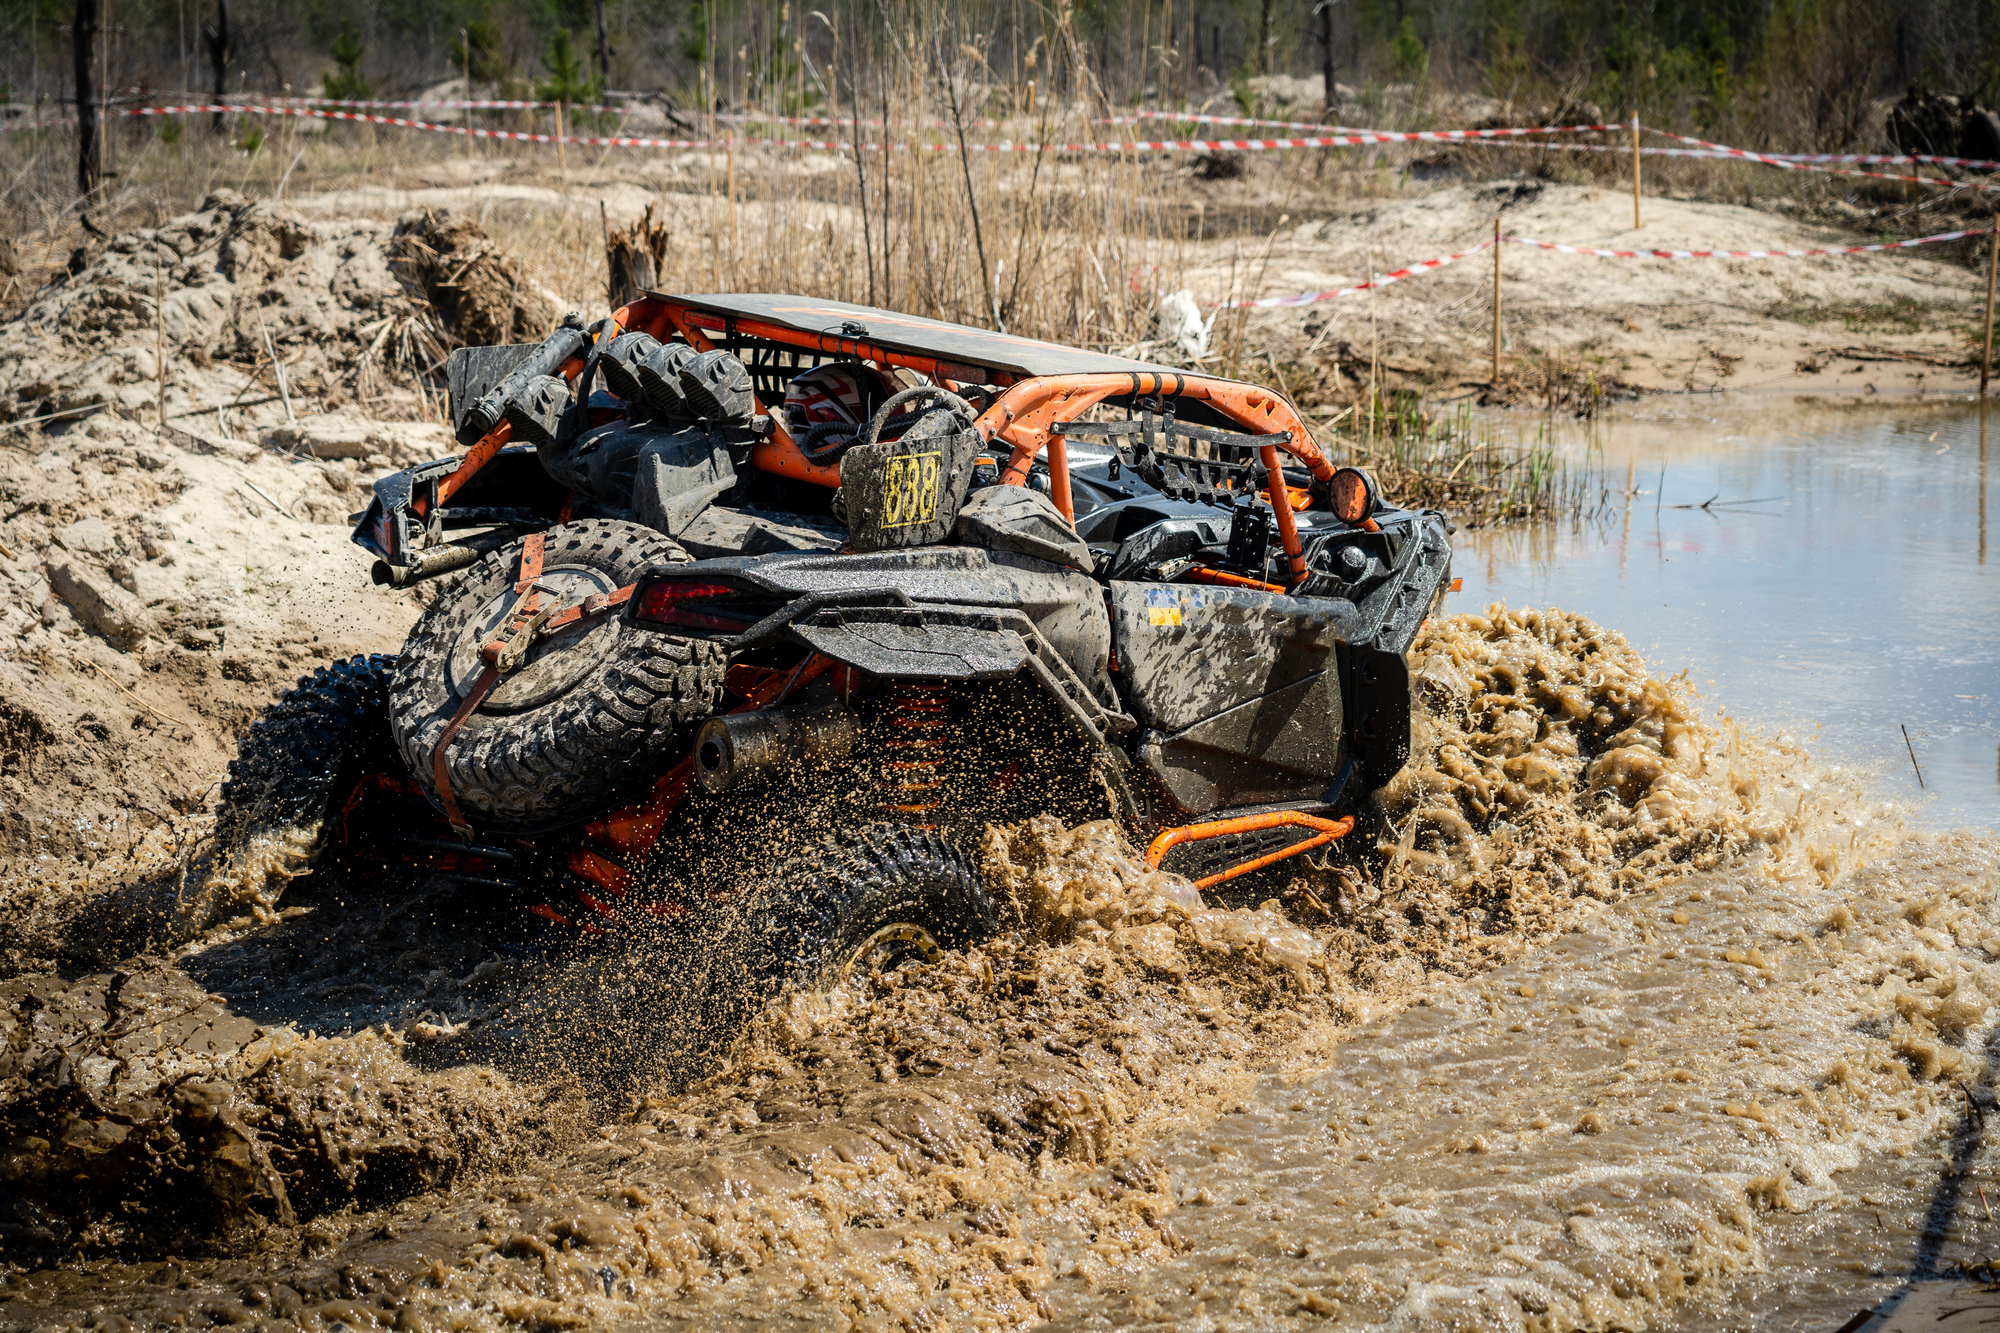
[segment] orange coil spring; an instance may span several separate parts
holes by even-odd
[[[898,815],[925,815],[942,805],[946,781],[945,758],[949,727],[947,683],[890,682],[891,712],[888,719],[887,753],[882,765],[883,809]]]

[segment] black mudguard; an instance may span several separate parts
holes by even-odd
[[[503,523],[523,527],[545,526],[556,521],[565,492],[550,480],[533,447],[504,447],[452,497],[447,508],[438,505],[438,483],[456,469],[460,461],[456,456],[430,461],[385,477],[375,483],[373,499],[353,530],[352,540],[390,565],[407,566],[418,552],[441,541],[444,532],[461,527],[485,527]]]
[[[1121,693],[1144,728],[1135,757],[1173,807],[1192,816],[1226,806],[1290,802],[1331,803],[1339,797],[1346,755],[1341,655],[1360,618],[1353,604],[1341,601],[1299,598],[1249,589],[1172,584],[1114,582],[1110,594]]]

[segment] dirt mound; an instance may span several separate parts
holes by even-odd
[[[447,452],[443,428],[417,425],[358,459],[281,454],[238,441],[157,434],[109,409],[33,437],[33,451],[0,450],[0,685],[0,860],[41,879],[143,842],[147,831],[202,809],[209,784],[220,779],[235,737],[278,688],[329,657],[395,649],[415,608],[409,596],[369,596],[366,559],[346,542],[349,514],[362,506],[366,486],[398,461]]]
[[[411,289],[422,293],[461,342],[473,346],[542,341],[554,327],[558,316],[555,302],[525,274],[521,262],[505,253],[475,223],[442,210],[421,209],[404,215],[398,222],[389,252],[392,264]]]
[[[99,407],[157,424],[162,398],[168,420],[282,399],[269,366],[274,355],[286,370],[286,391],[321,401],[343,401],[381,386],[364,372],[394,367],[431,316],[405,290],[387,264],[388,228],[373,221],[308,222],[294,213],[219,190],[198,211],[151,230],[129,231],[100,248],[80,251],[69,272],[36,297],[6,331],[10,345],[22,353],[0,372],[0,414],[11,420]]]
[[[471,337],[489,338],[491,275],[518,287],[519,268],[464,221],[429,213],[404,231],[370,220],[316,221],[221,190],[198,211],[87,250],[0,332],[12,352],[0,370],[0,544],[0,857],[61,874],[120,849],[131,863],[149,831],[172,825],[171,842],[185,844],[240,731],[278,688],[327,658],[398,646],[415,608],[410,596],[369,594],[366,558],[343,539],[372,482],[391,469],[450,453],[455,446],[442,422],[378,418],[430,416],[432,401],[416,392],[414,372],[431,370],[464,319]],[[401,275],[390,259],[424,237],[448,246],[436,256],[451,269]],[[535,288],[519,300],[520,319],[543,322],[551,303]],[[440,314],[425,291],[472,293]]]
[[[542,1127],[537,1100],[495,1075],[475,1073],[442,1088],[401,1064],[395,1039],[370,1033],[341,1041],[304,1037],[289,1027],[265,1028],[233,1013],[175,969],[143,967],[66,982],[45,975],[0,985],[0,1199],[6,1203],[0,1234],[19,1247],[170,1248],[209,1239],[256,1218],[291,1226],[300,1215],[447,1185],[467,1171],[489,1171]]]
[[[223,190],[209,196],[199,211],[79,251],[69,267],[2,332],[18,355],[0,370],[0,421],[104,409],[155,425],[165,421],[228,436],[234,419],[263,425],[302,413],[413,395],[417,374],[430,372],[455,344],[540,340],[554,321],[554,302],[470,220],[426,210],[393,226],[366,219],[308,220],[296,212]]]

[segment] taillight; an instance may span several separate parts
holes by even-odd
[[[726,599],[742,599],[753,595],[730,585],[659,580],[642,586],[633,598],[631,616],[637,621],[688,629],[702,629],[734,633],[759,619],[760,611],[756,606],[718,605]]]
[[[659,580],[641,589],[634,601],[633,617],[641,619],[658,619],[662,612],[677,608],[688,602],[737,595],[739,590],[726,585],[707,583],[685,583]]]

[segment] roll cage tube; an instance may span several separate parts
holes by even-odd
[[[1076,419],[1105,398],[1120,395],[1184,398],[1205,401],[1252,433],[1273,437],[1259,452],[1293,584],[1305,578],[1307,571],[1289,491],[1283,480],[1280,450],[1307,468],[1317,481],[1330,481],[1334,470],[1289,402],[1273,391],[1231,381],[1191,377],[1171,372],[1135,372],[1036,377],[1008,388],[977,420],[988,440],[1004,440],[1013,450],[1001,481],[1024,486],[1034,459],[1047,450],[1053,501],[1073,526],[1074,518],[1065,439],[1053,426]]]
[[[771,341],[839,359],[911,368],[939,385],[991,382],[994,372],[941,357],[931,357],[888,349],[862,337],[808,334],[779,323],[738,316],[727,319],[685,306],[668,304],[667,319],[697,351],[709,351],[719,344],[710,334],[728,334]],[[758,471],[832,488],[840,485],[839,462],[820,464],[807,459],[791,438],[782,414],[775,414],[771,432],[752,446],[752,464]],[[1001,382],[1012,384],[1012,377],[1001,376]]]

